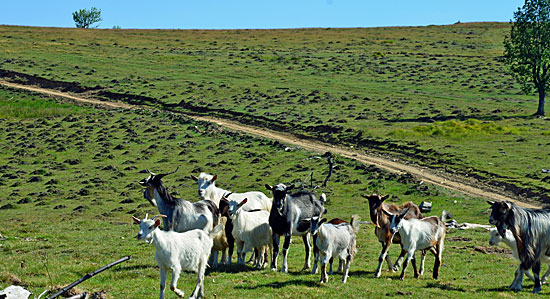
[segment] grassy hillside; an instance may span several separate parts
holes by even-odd
[[[548,201],[549,177],[541,169],[550,167],[547,137],[550,133],[547,120],[529,117],[536,110],[536,98],[520,94],[520,88],[507,73],[501,59],[504,35],[510,30],[506,23],[467,23],[444,26],[336,29],[254,30],[89,30],[0,26],[0,73],[14,80],[36,82],[35,78],[14,77],[13,71],[57,81],[64,89],[90,93],[97,97],[117,99],[175,110],[227,117],[248,123],[296,133],[329,142],[394,155],[401,159],[475,177],[510,190],[521,196],[532,196]],[[78,82],[79,88],[68,88],[67,83]]]
[[[205,171],[218,174],[218,186],[235,191],[262,190],[264,183],[290,182],[304,179],[313,169],[316,184],[326,176],[326,162],[317,154],[271,141],[225,130],[216,126],[153,110],[102,110],[64,105],[51,100],[0,88],[0,109],[2,113],[0,137],[0,159],[5,162],[0,168],[0,217],[4,220],[0,229],[0,290],[13,283],[25,285],[37,295],[52,285],[65,285],[98,268],[125,255],[132,255],[131,260],[94,277],[79,286],[81,290],[106,293],[109,298],[153,298],[157,296],[159,275],[154,258],[154,247],[134,239],[138,228],[131,224],[130,215],[155,214],[156,210],[142,196],[142,189],[137,182],[148,176],[146,169],[156,172],[167,172],[180,165],[178,173],[166,177],[164,181],[170,192],[190,201],[196,201],[196,185],[187,175]],[[448,232],[440,281],[430,279],[434,257],[428,256],[425,277],[412,279],[412,268],[404,282],[397,280],[398,273],[383,272],[381,280],[373,278],[380,247],[373,233],[374,225],[364,224],[358,235],[358,253],[351,268],[347,285],[340,284],[341,274],[332,275],[327,286],[317,284],[320,276],[299,272],[303,264],[304,253],[300,238],[294,238],[290,251],[289,274],[231,266],[209,271],[206,281],[206,293],[209,298],[270,298],[323,297],[332,296],[380,298],[386,296],[476,298],[513,296],[520,297],[527,296],[528,292],[514,294],[506,290],[516,266],[507,249],[488,247],[488,235],[484,230],[461,231],[452,229]],[[395,175],[345,159],[337,157],[335,171],[327,187],[318,191],[328,194],[328,217],[350,218],[352,214],[359,214],[363,220],[369,220],[368,205],[362,195],[373,193],[392,194],[390,201],[398,203],[410,200],[419,203],[424,200],[434,202],[433,214],[439,215],[443,209],[449,210],[459,222],[487,223],[489,209],[484,199],[469,198],[419,182],[407,175]],[[37,107],[62,107],[47,115],[11,112],[26,109],[30,101]],[[183,274],[179,284],[189,295],[195,281],[195,275]],[[391,254],[395,258],[398,248],[392,247]],[[3,109],[9,104],[21,109]],[[533,283],[525,281],[526,288],[530,289]],[[168,298],[176,298],[173,293],[168,292]],[[544,287],[542,293],[547,294],[549,289]]]

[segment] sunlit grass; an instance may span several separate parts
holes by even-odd
[[[529,129],[502,125],[491,121],[482,121],[474,119],[469,119],[465,121],[455,120],[451,120],[440,122],[434,122],[433,124],[416,126],[410,129],[397,129],[390,134],[397,137],[410,135],[446,138],[480,137],[484,136],[508,134],[518,135],[522,133],[526,133]]]

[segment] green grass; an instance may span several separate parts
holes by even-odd
[[[65,285],[106,264],[126,255],[131,255],[132,259],[92,278],[77,286],[84,291],[106,291],[111,298],[153,298],[158,296],[159,273],[154,260],[154,246],[135,240],[138,228],[131,224],[131,214],[140,217],[158,212],[143,197],[138,181],[149,175],[142,171],[167,172],[180,165],[178,173],[165,177],[164,181],[170,192],[186,200],[197,201],[195,182],[188,175],[205,171],[218,174],[217,186],[236,191],[262,190],[265,183],[289,182],[304,178],[313,170],[316,183],[320,183],[326,175],[326,162],[317,154],[297,148],[285,150],[288,145],[231,131],[209,124],[153,110],[100,110],[85,108],[86,112],[78,115],[4,119],[0,132],[0,159],[4,162],[0,169],[0,216],[2,220],[0,246],[0,289],[17,282],[38,294],[52,285]],[[300,238],[294,238],[289,253],[289,274],[231,266],[208,272],[205,284],[207,297],[232,298],[370,297],[375,298],[402,295],[418,298],[443,296],[455,298],[527,297],[533,284],[525,280],[526,291],[515,293],[506,290],[517,264],[505,250],[481,252],[488,249],[488,234],[482,230],[462,231],[449,229],[444,253],[440,281],[430,279],[433,257],[428,256],[425,277],[414,279],[410,268],[405,281],[397,281],[398,273],[383,272],[380,280],[373,277],[380,246],[374,235],[374,225],[363,225],[358,234],[358,253],[351,267],[348,284],[340,284],[341,274],[332,275],[325,287],[318,284],[320,276],[299,272],[303,265],[304,253]],[[459,222],[487,223],[489,209],[484,199],[472,198],[422,183],[410,176],[393,174],[336,156],[334,173],[327,187],[317,190],[328,194],[327,217],[350,219],[352,214],[359,214],[365,222],[369,220],[368,204],[361,195],[373,193],[392,194],[391,203],[432,201],[434,208],[431,214],[439,215],[443,209],[449,210]],[[38,102],[45,100],[0,89],[0,99],[27,99]],[[179,285],[189,295],[195,282],[194,274],[186,273],[180,278]],[[394,245],[390,252],[394,259],[398,248]],[[169,290],[166,298],[176,298]],[[548,288],[543,287],[542,294],[549,294]]]
[[[403,160],[431,167],[441,167],[458,173],[478,176],[482,180],[508,183],[534,191],[543,199],[550,189],[548,178],[539,171],[550,164],[550,157],[546,151],[548,130],[547,120],[530,117],[536,110],[537,97],[523,95],[502,62],[503,40],[510,28],[508,23],[462,23],[446,26],[334,29],[244,30],[93,30],[0,26],[0,69],[20,72],[63,82],[78,82],[87,87],[99,86],[105,91],[150,97],[137,103],[186,112],[192,107],[195,112],[231,118],[252,124],[287,131],[338,144],[394,156]],[[478,131],[465,128],[462,124],[477,120],[482,124]]]
[[[0,118],[11,119],[21,119],[44,118],[72,115],[79,115],[85,113],[86,109],[72,105],[60,103],[53,100],[37,100],[30,96],[24,96],[18,93],[14,93],[13,91],[5,90],[0,95]]]
[[[473,119],[463,121],[452,120],[426,125],[416,126],[410,129],[398,129],[390,134],[404,138],[408,135],[423,137],[429,136],[430,137],[446,139],[459,139],[475,137],[486,137],[492,135],[498,136],[505,135],[513,135],[520,136],[524,132],[528,132],[529,128],[518,128],[503,126],[491,121],[481,121]]]

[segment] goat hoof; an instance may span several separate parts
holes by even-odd
[[[399,267],[397,266],[393,266],[395,267],[391,268],[392,273],[393,272],[397,272],[399,269]]]

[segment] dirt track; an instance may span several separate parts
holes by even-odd
[[[332,145],[301,139],[289,134],[280,132],[272,131],[268,129],[253,127],[225,119],[213,118],[202,116],[195,116],[187,115],[197,120],[212,122],[230,129],[281,141],[290,144],[314,151],[322,153],[329,151],[336,154],[359,161],[362,163],[374,165],[380,168],[399,174],[408,173],[425,182],[429,183],[476,197],[486,198],[492,200],[507,200],[515,202],[520,205],[526,207],[540,207],[535,203],[530,203],[520,202],[504,195],[482,189],[474,186],[477,182],[443,173],[439,173],[429,169],[416,167],[381,157],[374,156],[350,149],[343,148]],[[82,97],[59,91],[14,83],[0,80],[0,85],[13,88],[31,91],[64,98],[74,101],[115,108],[138,108],[135,106],[119,102],[103,101],[91,98]]]

